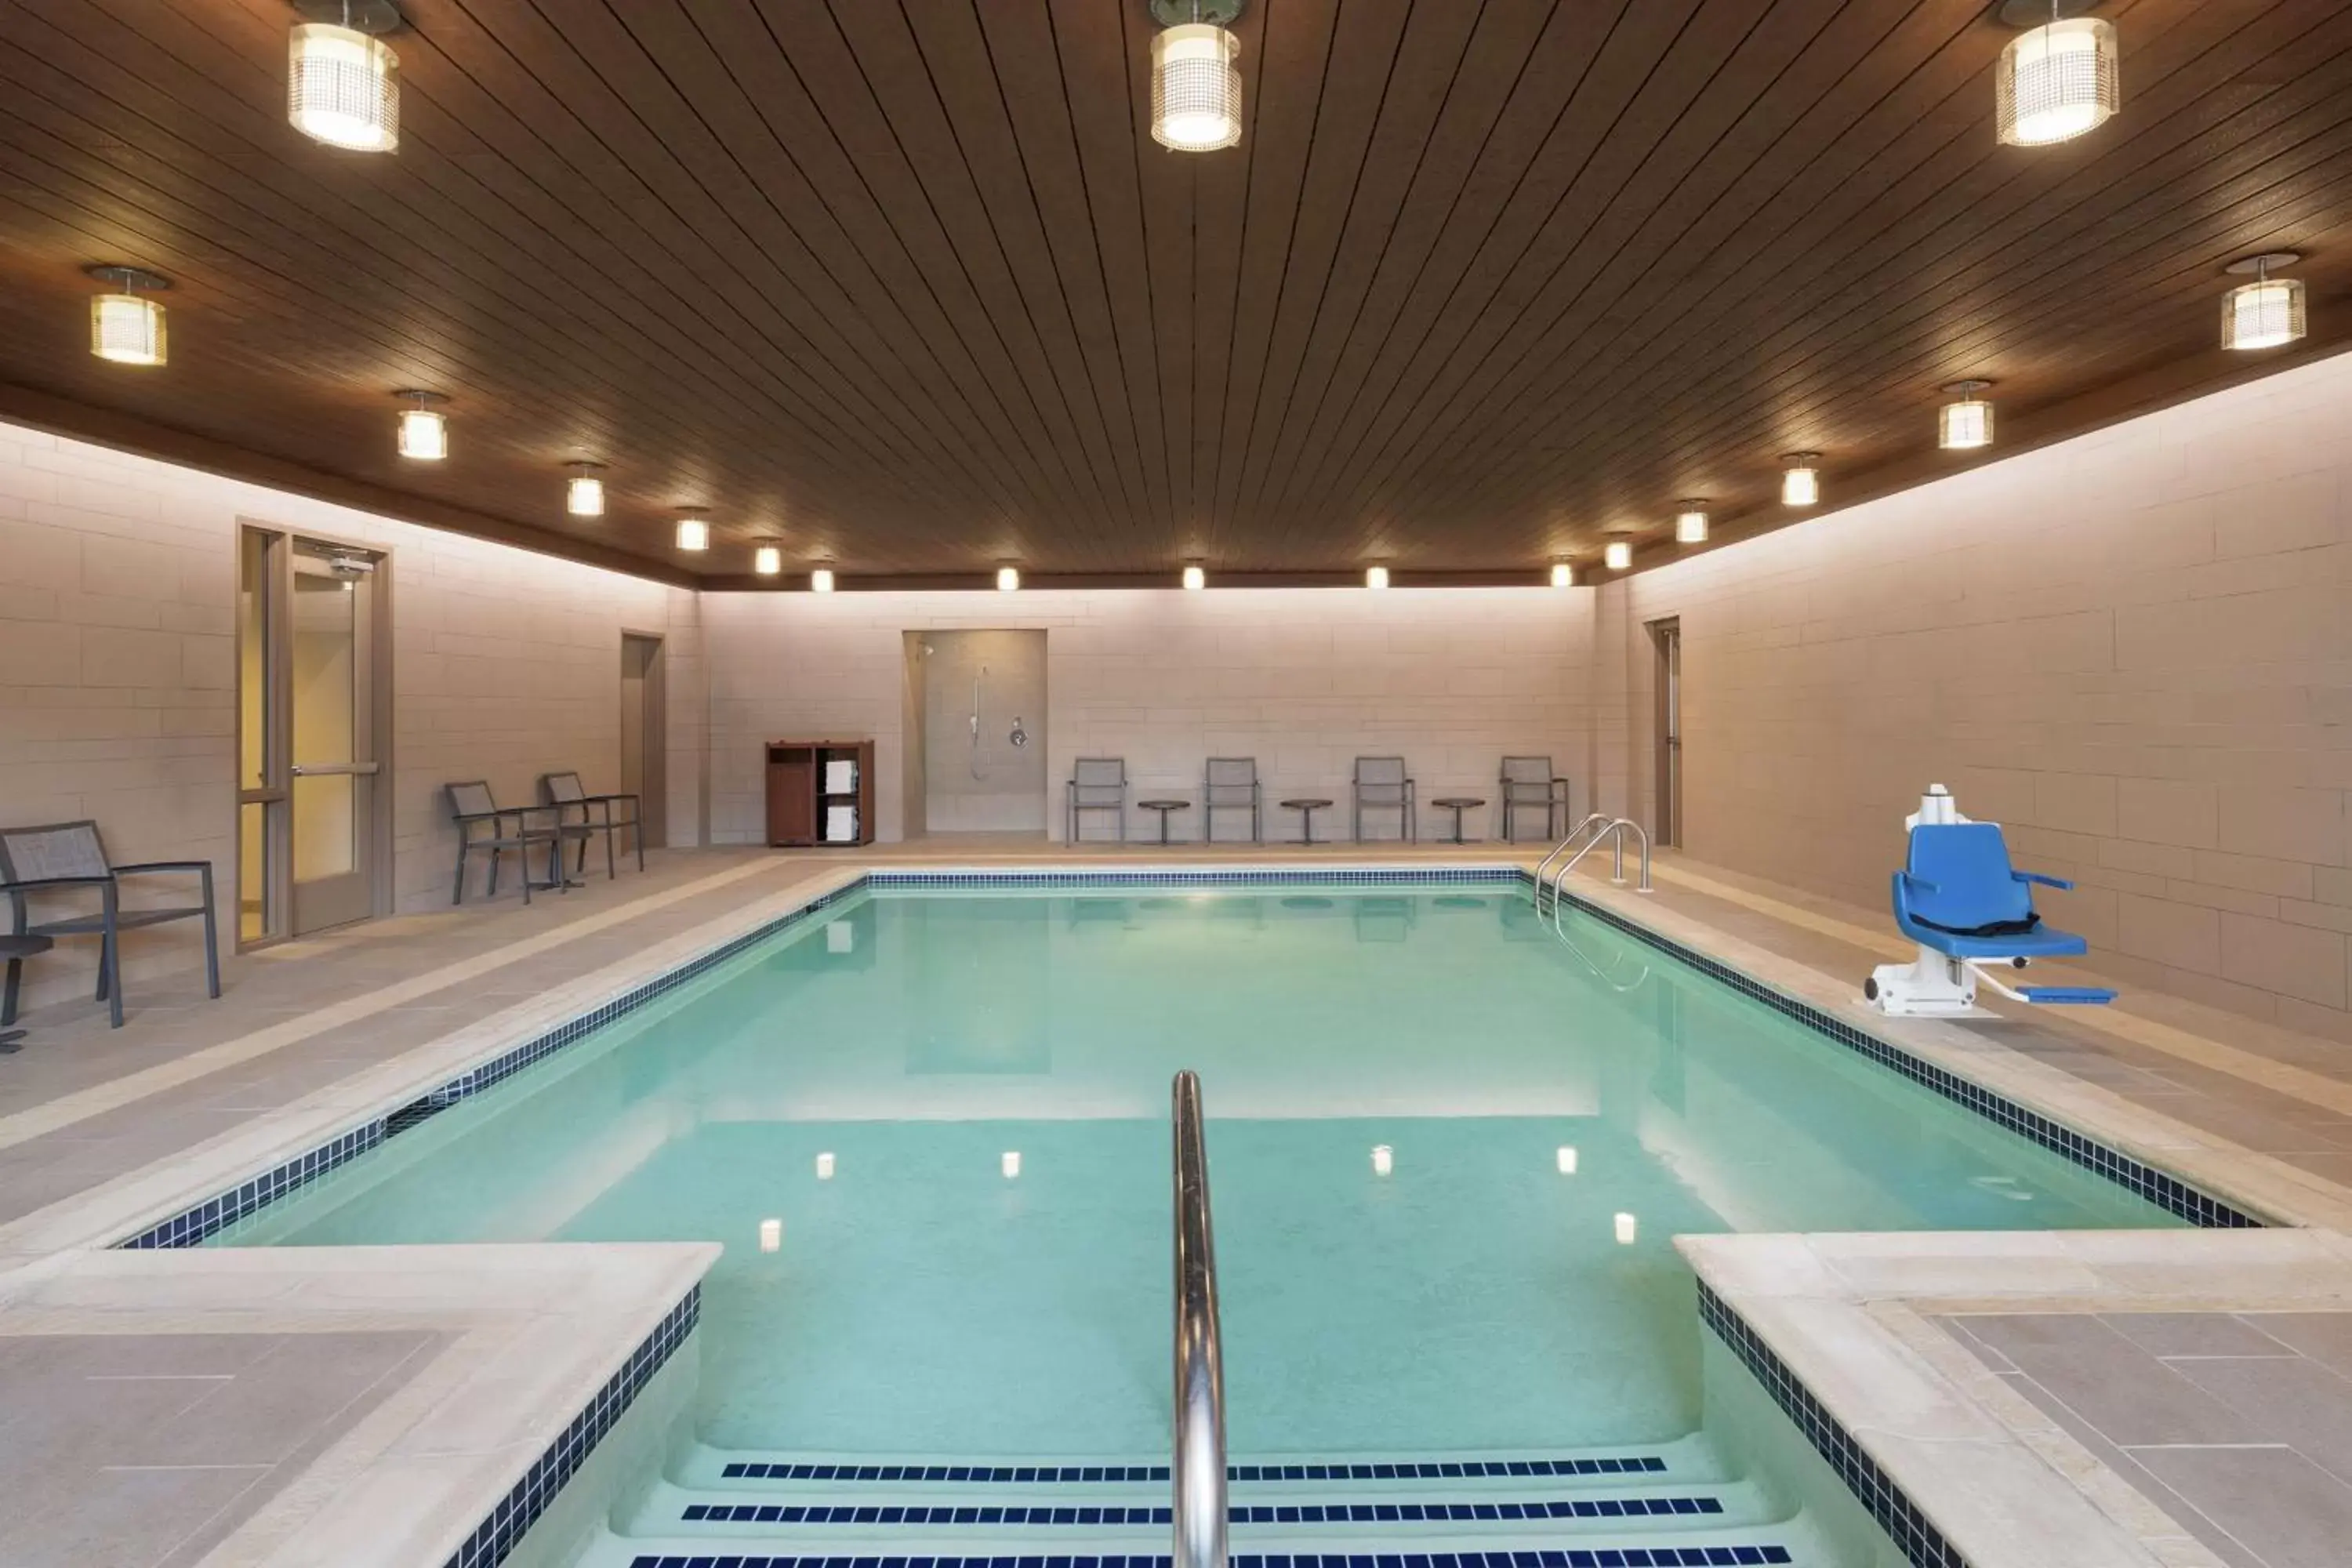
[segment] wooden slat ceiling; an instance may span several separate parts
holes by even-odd
[[[2352,6],[2336,0],[2109,0],[2124,41],[2122,114],[2081,141],[2030,152],[1996,144],[1991,71],[2009,34],[1977,0],[1256,0],[1239,25],[1249,122],[1238,150],[1178,156],[1150,142],[1144,0],[404,0],[402,148],[374,158],[313,146],[284,122],[284,0],[5,0],[0,12],[0,412],[675,580],[732,581],[760,539],[855,579],[941,583],[1015,562],[1034,576],[1165,582],[1187,560],[1223,574],[1531,574],[1624,531],[1662,561],[1677,498],[1707,497],[1724,538],[1779,523],[1778,455],[1819,449],[1832,504],[1951,470],[1932,442],[1940,384],[1990,379],[2010,449],[2288,362],[2216,348],[2223,265],[2253,250],[2305,251],[2315,353],[2352,330]],[[85,264],[131,261],[171,276],[171,365],[126,370],[88,355]],[[394,390],[447,394],[454,458],[422,466],[394,456]],[[562,512],[563,463],[606,463],[611,512],[580,523]],[[703,558],[670,547],[679,507],[709,506],[718,546]]]

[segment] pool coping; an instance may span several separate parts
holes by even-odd
[[[188,1151],[0,1226],[0,1269],[79,1248],[180,1252],[447,1107],[548,1058],[600,1027],[861,891],[1167,886],[1417,886],[1469,881],[1533,888],[1530,857],[1517,855],[1433,862],[1267,866],[1265,862],[992,865],[850,864],[719,917],[646,951],[604,987],[563,986],[493,1015]],[[1946,1023],[1865,1016],[1858,998],[1837,992],[1831,978],[1604,883],[1576,881],[1566,901],[1955,1101],[2128,1186],[2150,1174],[2173,1184],[2166,1206],[2195,1224],[2352,1226],[2352,1193],[2206,1135]],[[583,1415],[611,1402],[583,1389]],[[2060,1137],[2038,1133],[2015,1119],[2031,1116]]]

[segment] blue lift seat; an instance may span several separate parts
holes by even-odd
[[[1893,910],[1903,934],[1949,959],[1991,962],[2081,956],[2089,951],[2085,938],[2044,925],[2032,905],[2031,888],[2037,884],[2065,890],[2074,885],[2063,879],[2012,868],[2000,826],[1989,822],[1916,825],[1909,834],[1908,866],[1892,879]],[[2115,1000],[2115,991],[2098,987],[2020,986],[2015,994],[2042,1005],[2101,1005]]]

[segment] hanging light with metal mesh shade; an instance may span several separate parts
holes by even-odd
[[[2113,115],[2119,106],[2118,37],[2113,23],[2084,15],[2097,0],[2007,0],[1998,14],[2004,23],[2024,29],[2003,50],[1997,70],[1996,107],[1999,139],[2004,145],[2045,146],[2087,133]]]
[[[400,28],[404,20],[395,0],[302,0],[296,8],[306,19],[291,27],[289,43],[288,118],[296,130],[323,144],[357,152],[393,152],[399,143],[399,74],[397,54],[378,36]]]
[[[112,363],[147,366],[163,365],[167,361],[166,311],[161,304],[138,291],[169,289],[169,279],[150,270],[127,265],[100,265],[86,268],[90,277],[115,285],[115,290],[91,298],[91,353]]]
[[[2222,300],[2222,345],[2230,350],[2253,350],[2275,347],[2301,339],[2306,332],[2305,289],[2301,279],[2271,278],[2270,269],[2293,264],[2302,258],[2296,252],[2273,252],[2241,259],[2226,268],[2231,275],[2252,275],[2255,280],[2231,289]]]
[[[1157,142],[1174,151],[1206,152],[1236,146],[1242,136],[1242,83],[1237,63],[1239,45],[1230,27],[1242,12],[1242,0],[1150,0],[1150,14],[1163,29],[1153,37],[1151,47],[1151,134]]]

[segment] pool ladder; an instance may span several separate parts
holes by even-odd
[[[1186,1069],[1176,1074],[1172,1087],[1174,1237],[1174,1418],[1172,1477],[1173,1568],[1227,1568],[1227,1468],[1219,1310],[1200,1086],[1196,1073]]]
[[[1556,919],[1561,887],[1581,860],[1606,841],[1612,847],[1612,884],[1625,886],[1625,837],[1629,832],[1637,839],[1639,849],[1639,878],[1636,891],[1645,894],[1654,892],[1651,870],[1651,844],[1646,831],[1634,820],[1594,812],[1577,824],[1547,855],[1535,872],[1538,910],[1547,886],[1545,878],[1555,861],[1563,855],[1569,856],[1549,883]]]

